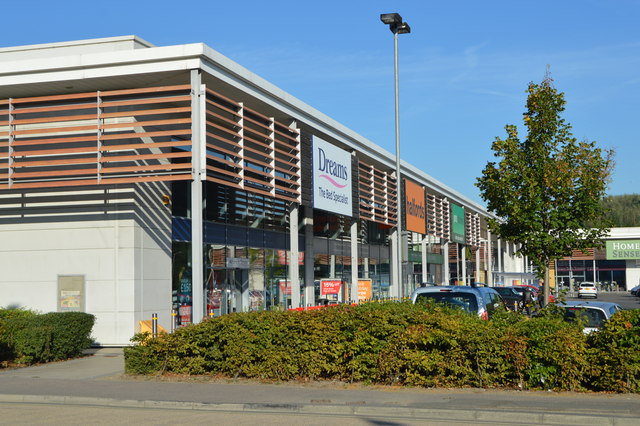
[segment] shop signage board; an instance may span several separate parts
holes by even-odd
[[[458,243],[465,244],[465,215],[464,208],[452,203],[451,206],[451,233],[452,241]]]
[[[336,147],[319,138],[313,137],[313,207],[346,216],[352,216],[352,187],[351,164],[351,153]]]
[[[227,257],[226,260],[226,266],[227,268],[236,269],[249,269],[250,267],[250,260],[247,258],[243,258]]]
[[[426,218],[425,195],[424,187],[405,179],[405,208],[406,228],[407,230],[422,234],[426,234]]]
[[[367,300],[372,298],[372,279],[358,279],[358,300]]]
[[[58,276],[58,311],[64,312],[69,311],[84,311],[85,276],[80,275],[67,275],[63,276]]]
[[[632,259],[640,259],[640,240],[608,240],[606,243],[606,259],[609,260]]]
[[[342,280],[336,279],[323,279],[320,283],[320,296],[324,296],[332,294],[338,295],[340,292],[342,284]]]

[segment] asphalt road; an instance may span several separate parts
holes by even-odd
[[[124,360],[121,348],[102,348],[85,358],[13,370],[0,371],[0,424],[38,425],[131,424],[201,424],[242,425],[247,424],[374,425],[455,424],[525,424],[640,425],[640,395],[591,394],[481,389],[434,389],[375,386],[328,382],[267,384],[249,381],[223,381],[197,377],[187,380],[178,378],[148,377],[134,378],[123,375]]]
[[[597,299],[589,298],[579,298],[575,297],[571,298],[567,298],[567,300],[581,300],[579,301],[593,300],[611,302],[619,304],[624,309],[640,309],[640,297],[633,296],[628,292],[600,292]]]

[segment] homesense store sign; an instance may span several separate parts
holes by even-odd
[[[640,259],[640,240],[610,240],[606,242],[606,260],[627,259]]]

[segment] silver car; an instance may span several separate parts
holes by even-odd
[[[451,307],[463,309],[464,311],[476,314],[483,319],[489,319],[493,313],[499,310],[506,310],[503,300],[495,290],[489,287],[463,286],[436,286],[434,287],[422,287],[415,290],[412,295],[412,303],[419,303],[422,301],[432,300],[437,303],[443,304]]]
[[[564,309],[564,318],[570,321],[574,321],[578,318],[583,318],[586,322],[583,331],[586,334],[596,331],[603,327],[604,323],[610,319],[615,313],[621,311],[622,307],[617,304],[609,302],[587,301],[566,301],[558,305]]]

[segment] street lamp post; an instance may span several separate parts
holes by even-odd
[[[395,128],[396,150],[396,175],[397,213],[397,275],[399,290],[398,294],[401,298],[404,297],[404,289],[402,277],[402,188],[400,158],[400,139],[399,116],[399,90],[398,67],[398,34],[405,34],[410,33],[411,29],[407,23],[402,21],[402,17],[397,13],[389,13],[385,14],[381,14],[380,18],[383,23],[389,25],[389,29],[394,35],[394,71],[395,93]]]

